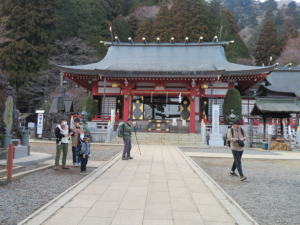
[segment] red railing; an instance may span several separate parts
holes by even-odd
[[[101,115],[96,115],[92,120],[93,122],[102,121],[103,121],[103,116]],[[111,121],[111,116],[109,115],[104,115],[104,121]],[[120,116],[118,112],[115,118],[115,121],[117,121],[121,118],[119,118]]]

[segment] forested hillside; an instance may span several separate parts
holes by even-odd
[[[279,50],[271,54],[278,57],[289,39],[285,34],[292,33],[300,23],[300,17],[297,5],[289,4],[284,10],[278,9],[275,0],[269,0],[263,4],[249,0],[227,0],[223,2],[214,0],[208,2],[203,0],[38,0],[31,2],[27,0],[0,0],[1,12],[0,41],[0,68],[17,91],[18,97],[18,107],[22,112],[41,107],[46,97],[56,95],[55,91],[59,80],[59,71],[52,67],[56,64],[74,65],[94,62],[99,60],[105,56],[107,49],[99,43],[100,39],[110,41],[110,34],[109,27],[112,26],[114,36],[118,36],[121,41],[127,42],[129,36],[136,42],[141,42],[144,36],[148,42],[154,42],[158,36],[162,42],[169,42],[171,37],[175,37],[175,42],[183,42],[185,37],[189,37],[189,42],[197,42],[201,35],[205,41],[211,41],[216,34],[220,39],[220,29],[223,25],[222,40],[234,40],[235,44],[227,47],[225,51],[229,61],[247,64],[254,64],[250,54],[254,52],[259,35],[267,20],[271,20],[277,30],[274,36],[277,41]],[[66,98],[81,98],[69,92]],[[255,64],[261,64],[265,59],[258,59]],[[74,85],[70,90],[76,91]],[[265,58],[271,56],[266,54]]]
[[[286,48],[287,44],[294,38],[298,36],[298,32],[300,27],[300,11],[299,2],[298,4],[294,1],[278,2],[274,0],[268,0],[264,2],[249,0],[224,0],[224,6],[231,11],[241,31],[239,33],[241,37],[246,44],[254,58],[257,65],[268,64],[269,57],[271,56],[274,64],[276,60]],[[281,64],[291,62],[289,59],[282,59],[278,61]],[[263,46],[262,45],[266,46],[265,50],[257,45]],[[268,48],[267,55],[266,52],[267,47]],[[265,51],[265,55],[261,53]],[[259,40],[260,35],[261,35],[261,39]]]

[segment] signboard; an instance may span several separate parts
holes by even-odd
[[[63,111],[64,109],[64,98],[62,97],[58,97],[57,100],[57,110],[59,111]]]
[[[291,126],[289,124],[288,129],[288,135],[291,135]]]
[[[213,134],[219,134],[219,105],[213,105],[213,107],[212,112],[213,110],[212,119],[212,123],[213,121],[212,128]]]
[[[177,125],[177,121],[176,118],[173,118],[172,123],[173,126],[176,126]]]
[[[34,126],[35,124],[31,122],[29,122],[28,125],[29,128],[34,128]]]
[[[111,121],[115,121],[115,110],[113,109],[111,109]]]
[[[268,134],[272,134],[271,135],[273,134],[273,129],[272,125],[269,125],[268,128]]]
[[[42,134],[43,130],[43,114],[39,113],[37,119],[37,134]]]
[[[10,133],[12,130],[12,126],[13,122],[12,117],[13,119],[13,100],[12,96],[9,96],[6,101],[5,106],[5,110],[3,116],[4,120],[4,124],[5,123],[7,128],[9,131]]]
[[[186,120],[182,120],[182,126],[186,126]]]

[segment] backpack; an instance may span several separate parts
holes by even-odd
[[[79,141],[81,142],[79,146],[77,148],[77,156],[82,156],[83,154],[81,152],[81,148],[83,143],[84,143],[86,142]],[[90,145],[88,142],[89,146],[90,146]],[[88,143],[86,143],[86,144],[87,144]]]
[[[124,127],[125,127],[125,123],[124,122],[120,122],[118,126],[117,131],[118,137],[122,137],[121,138],[125,136]]]
[[[82,156],[81,151],[82,143],[83,143],[80,139],[80,143],[78,147],[77,148],[77,156]]]
[[[242,128],[240,126],[241,132],[244,138],[244,133]],[[231,128],[232,138],[233,136],[233,132],[234,134],[233,129],[233,128]],[[230,147],[230,142],[229,139],[228,141],[227,144],[228,142],[228,147]],[[228,139],[228,137],[226,138]]]

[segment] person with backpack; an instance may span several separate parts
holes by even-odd
[[[132,125],[133,122],[131,118],[128,118],[126,123],[122,124],[121,127],[121,129],[123,125],[123,131],[124,132],[120,131],[121,135],[123,135],[124,145],[124,149],[122,157],[122,161],[123,160],[133,159],[134,158],[130,156],[130,152],[132,147],[131,142],[131,135],[132,131],[137,131],[136,123]],[[118,132],[119,134],[119,131]]]
[[[239,119],[235,119],[233,122],[233,126],[228,131],[227,135],[229,147],[231,148],[234,159],[234,160],[230,173],[230,175],[234,176],[238,176],[235,172],[236,168],[237,169],[240,176],[240,180],[243,181],[247,179],[243,174],[242,170],[241,161],[242,156],[244,148],[244,142],[246,139],[247,135],[244,129],[243,130],[240,126],[241,123]]]

